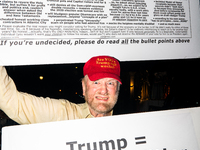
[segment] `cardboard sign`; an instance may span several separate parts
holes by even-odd
[[[128,1],[124,0],[108,0],[104,1],[100,0],[95,1],[89,0],[9,0],[2,0],[0,3],[0,65],[18,65],[41,64],[76,63],[83,63],[93,56],[98,55],[110,55],[115,57],[122,61],[149,60],[175,59],[196,58],[200,58],[200,31],[199,0],[161,0],[157,1],[153,0]]]
[[[123,115],[108,117],[97,118],[66,121],[26,125],[22,125],[3,128],[2,150],[42,150],[46,149],[51,150],[200,150],[200,108],[190,108],[188,109],[184,109],[143,113]]]

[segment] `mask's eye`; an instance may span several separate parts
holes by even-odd
[[[98,81],[94,81],[94,84],[98,84]]]
[[[116,86],[117,85],[117,81],[112,81],[114,80],[107,82],[107,85],[112,86]]]
[[[114,85],[114,82],[108,82],[108,85]]]

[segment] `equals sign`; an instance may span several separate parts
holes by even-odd
[[[140,136],[142,137],[135,137],[136,142],[136,146],[138,144],[145,144],[147,142],[145,141],[146,137],[144,136]]]

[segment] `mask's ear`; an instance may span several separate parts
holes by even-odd
[[[83,96],[85,96],[85,92],[86,88],[85,81],[84,80],[86,79],[82,79],[82,84]]]

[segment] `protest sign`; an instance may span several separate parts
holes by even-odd
[[[38,64],[71,63],[81,63],[87,61],[91,56],[104,54],[114,56],[123,61],[146,60],[180,59],[191,58],[199,58],[200,54],[199,47],[200,49],[200,29],[199,0],[134,0],[132,1],[120,0],[46,0],[42,1],[38,0],[0,0],[0,65],[15,65]]]
[[[200,146],[200,123],[199,119],[200,115],[200,108],[192,108],[182,109],[163,111],[122,115],[107,117],[96,118],[65,121],[47,123],[43,123],[27,125],[22,125],[7,127],[3,127],[2,150],[45,150],[43,149],[53,150],[57,149],[62,150],[136,150],[199,150]]]

